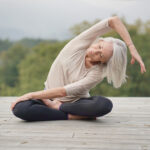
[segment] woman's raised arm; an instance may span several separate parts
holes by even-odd
[[[141,69],[141,73],[147,72],[146,71],[145,66],[143,61],[142,60],[142,59],[135,47],[133,42],[127,29],[120,19],[119,18],[118,16],[113,16],[115,17],[111,17],[108,22],[110,27],[116,31],[121,37],[124,40],[128,47],[130,51],[131,57],[132,55],[131,64],[134,64],[135,60],[140,64]]]

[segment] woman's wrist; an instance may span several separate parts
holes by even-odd
[[[127,45],[130,51],[132,51],[136,50],[136,49],[133,43]]]
[[[34,99],[40,99],[45,98],[43,91],[44,93],[44,90],[42,91],[31,92],[30,94],[33,100]]]
[[[134,44],[133,43],[129,43],[128,45],[127,43],[128,48],[132,46],[134,46]]]
[[[30,93],[30,98],[33,99],[34,99],[34,92],[30,92],[29,95]]]

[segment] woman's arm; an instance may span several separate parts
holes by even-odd
[[[116,17],[111,17],[108,22],[110,27],[116,31],[121,37],[124,40],[128,47],[130,51],[131,57],[132,55],[131,64],[134,64],[135,60],[137,60],[141,67],[141,73],[147,72],[146,71],[145,66],[140,55],[138,53],[134,45],[129,33],[126,28],[125,26],[119,18],[120,17],[114,16]]]
[[[57,87],[59,88],[54,88],[46,90],[39,91],[33,92],[32,92],[31,96],[32,94],[32,99],[49,99],[58,97],[62,97],[66,96],[66,92],[64,88],[62,87]]]
[[[57,87],[59,88],[54,88],[46,90],[39,91],[33,92],[32,92],[25,94],[17,99],[16,101],[12,103],[11,108],[12,111],[14,107],[18,102],[27,100],[32,99],[40,99],[44,101],[44,99],[49,99],[58,97],[62,97],[66,96],[66,91],[64,87]]]
[[[126,28],[122,22],[119,18],[118,16],[114,16],[116,17],[111,17],[108,22],[110,27],[113,29],[120,35],[127,45],[128,46],[132,45],[133,43],[133,41],[132,41],[130,36],[129,33]]]

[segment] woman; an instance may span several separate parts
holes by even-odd
[[[147,72],[143,62],[134,45],[126,28],[119,18],[115,16],[103,20],[94,25],[90,28],[86,30],[70,41],[61,51],[55,60],[50,69],[47,79],[44,84],[45,84],[45,90],[35,92],[31,92],[19,97],[16,101],[12,103],[11,108],[14,115],[24,120],[29,121],[59,120],[96,118],[97,117],[103,116],[112,111],[113,105],[110,99],[102,96],[90,96],[89,92],[91,88],[95,87],[99,83],[106,77],[108,82],[109,83],[113,83],[114,88],[119,88],[122,84],[126,82],[127,49],[126,44],[128,47],[132,56],[131,63],[133,65],[136,59],[140,65],[141,69],[141,73]],[[100,37],[111,30],[111,29],[115,30],[121,37],[124,41],[110,37],[106,38]]]

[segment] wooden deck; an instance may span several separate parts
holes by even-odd
[[[15,97],[0,97],[0,150],[18,150],[22,149],[27,150],[27,149],[38,150],[42,150],[46,149],[53,150],[150,150],[150,98],[134,97],[126,97],[122,98],[118,97],[109,97],[112,101],[114,106],[112,112],[102,117],[97,118],[97,120],[62,120],[54,121],[32,122],[27,122],[15,117],[12,113],[10,109],[11,102],[17,98]]]

